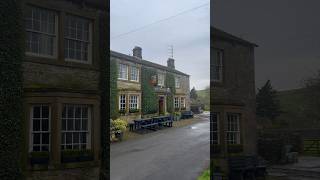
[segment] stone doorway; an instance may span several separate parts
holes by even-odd
[[[158,107],[159,111],[159,115],[164,115],[165,113],[165,101],[164,96],[159,96],[158,106],[160,107]]]

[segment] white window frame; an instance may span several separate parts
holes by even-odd
[[[174,108],[180,108],[180,98],[178,97],[174,97]]]
[[[128,80],[128,65],[123,63],[119,63],[119,65],[118,72],[119,70],[118,75],[118,79],[123,80]],[[125,78],[121,77],[120,78],[121,72],[121,66],[125,66],[126,68],[125,67],[126,71],[125,69],[125,75],[126,77]]]
[[[83,19],[87,19],[89,22],[88,42],[87,42],[88,44],[87,61],[76,59],[68,58],[64,57],[65,59],[65,61],[81,63],[86,64],[92,64],[92,59],[93,53],[92,55],[93,43],[93,35],[92,31],[93,27],[93,23],[92,20],[84,17],[80,17],[76,15],[70,14],[69,13],[65,15],[65,20],[67,17],[68,16],[72,16]],[[80,42],[86,42],[85,40],[81,40],[68,37],[65,37],[63,33],[63,41],[68,40],[72,40]],[[63,31],[65,31],[66,26],[64,24],[64,28]],[[65,50],[66,46],[65,48],[64,46],[64,52]]]
[[[186,101],[185,103],[186,98],[185,97],[181,97],[180,100],[180,107],[182,108],[186,108]]]
[[[213,112],[212,116],[213,114],[216,118],[216,121],[214,121],[214,117],[211,118],[213,118],[211,123],[214,124],[211,126],[213,127],[214,125],[215,124],[217,128],[214,130],[214,129],[212,130],[212,134],[216,134],[217,138],[218,139],[213,139],[212,137],[212,144],[220,144],[220,132],[219,125],[220,117],[220,113],[214,112]]]
[[[226,118],[227,124],[227,128],[226,135],[227,144],[241,144],[240,133],[240,114],[236,113],[227,113]]]
[[[139,109],[139,95],[135,94],[130,94],[129,97],[129,110],[132,109]],[[134,102],[132,101],[132,97],[136,97],[136,102]],[[131,108],[134,107],[134,106],[136,103],[136,108]]]
[[[130,66],[130,81],[139,82],[139,68],[136,66]],[[135,71],[132,70],[135,69]],[[133,78],[134,76],[135,78],[136,79]],[[133,73],[134,72],[136,73]]]
[[[220,78],[218,79],[217,80],[214,76],[213,78],[213,82],[223,82],[223,73],[224,69],[223,64],[223,60],[224,56],[223,55],[223,51],[219,49],[215,49],[214,47],[213,51],[216,52],[217,52],[217,53],[219,57],[219,64],[221,65],[218,65],[212,64],[213,71],[215,74],[216,69],[218,72],[216,73],[218,73]],[[214,54],[213,58],[215,58],[215,52]]]
[[[180,77],[175,77],[175,88],[180,88],[181,86]]]
[[[92,108],[90,105],[84,104],[64,104],[62,108],[65,108],[66,106],[66,117],[62,117],[62,113],[61,116],[61,138],[63,138],[63,134],[65,133],[64,138],[64,144],[61,140],[61,150],[68,150],[67,147],[67,146],[71,145],[72,147],[73,148],[69,150],[82,150],[81,146],[84,145],[85,145],[87,150],[91,149],[91,129],[92,113],[91,115]],[[75,111],[76,107],[81,107],[81,113],[80,118],[76,118],[75,115]],[[73,118],[69,118],[68,115],[68,108],[69,106],[73,106]],[[88,117],[83,119],[82,114],[82,108],[85,107],[87,108],[87,113]],[[74,133],[79,133],[79,139],[78,143],[74,143],[73,140],[74,140],[73,137]],[[68,120],[69,120],[72,119],[73,121],[73,130],[68,130]],[[79,120],[80,120],[80,130],[75,130],[75,123],[76,119]],[[81,135],[82,133],[86,133],[86,143],[81,143]],[[86,119],[87,119],[87,130],[82,129],[82,121]],[[71,139],[71,144],[67,144],[67,133],[71,133],[72,134]],[[62,127],[63,119],[65,119],[65,129],[64,131]],[[74,146],[78,145],[78,149],[74,149]],[[62,146],[64,146],[64,149],[62,149]]]
[[[165,77],[164,73],[158,73],[157,77],[158,79],[157,83],[158,81],[157,85],[158,83],[158,86],[163,87],[165,86]]]
[[[126,110],[126,104],[127,98],[125,94],[120,94],[119,97],[119,110]],[[123,97],[124,97],[124,103],[121,102]],[[124,105],[124,108],[122,108],[122,105]]]
[[[43,32],[30,29],[25,28],[25,32],[28,32],[42,34],[50,36],[54,37],[53,38],[53,42],[52,46],[53,50],[53,55],[43,54],[31,52],[26,50],[25,53],[28,56],[42,57],[52,59],[56,59],[57,57],[58,51],[57,44],[58,46],[59,30],[58,13],[53,10],[48,9],[44,8],[36,7],[31,5],[27,5],[28,7],[26,8],[35,8],[40,9],[42,10],[51,12],[55,14],[55,21],[54,19],[55,27],[55,33],[53,34],[51,34]],[[26,21],[27,18],[23,19]],[[30,20],[33,21],[33,20],[34,19]],[[37,47],[40,48],[40,47],[41,46]],[[27,43],[26,41],[25,43]],[[33,17],[33,14],[32,15]]]
[[[30,117],[29,140],[29,152],[44,152],[42,151],[41,151],[41,147],[45,145],[48,145],[48,152],[52,151],[51,150],[51,109],[50,105],[46,104],[35,104],[30,107]],[[47,106],[49,111],[48,114],[48,131],[42,131],[42,119],[45,119],[43,118],[42,117],[42,108],[43,106]],[[38,133],[40,134],[40,142],[39,147],[40,145],[40,151],[33,151],[33,145],[34,147],[33,140],[33,134],[36,134],[34,133]],[[34,119],[39,119],[40,121],[40,131],[33,131],[33,125]],[[45,133],[49,133],[49,144],[42,144],[42,134]],[[39,107],[40,105],[40,117],[38,118],[33,118],[34,107]]]

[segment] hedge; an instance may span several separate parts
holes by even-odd
[[[22,147],[24,140],[22,135],[23,127],[23,118],[22,95],[23,90],[22,83],[22,63],[24,55],[24,31],[22,17],[22,13],[20,5],[21,2],[17,0],[2,0],[0,3],[0,34],[1,32],[0,41],[0,74],[0,132],[0,179],[6,180],[13,179],[22,179]]]
[[[146,115],[147,114],[153,114],[157,112],[158,110],[158,98],[154,89],[153,85],[150,83],[151,77],[157,75],[155,70],[153,69],[142,66],[141,70],[141,74],[142,82],[141,80],[142,96],[142,114]]]

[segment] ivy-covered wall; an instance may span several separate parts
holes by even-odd
[[[156,71],[153,69],[142,66],[141,69],[141,80],[142,98],[142,108],[141,110],[143,115],[149,114],[153,114],[157,112],[158,110],[158,99],[155,91],[154,88],[150,82],[152,76],[156,75]]]
[[[117,82],[118,70],[116,60],[111,58],[110,61],[110,102],[109,100],[110,106],[110,115],[111,119],[115,119],[119,116],[118,109],[118,97]]]
[[[174,97],[176,91],[175,86],[175,78],[173,74],[168,72],[166,75],[166,81],[165,79],[166,85],[167,86],[165,87],[170,88],[171,92],[171,93],[166,96],[166,102],[167,108],[167,112],[172,113],[174,112],[174,107],[173,103]]]
[[[22,64],[24,53],[24,32],[22,24],[22,13],[19,0],[1,0],[0,5],[0,49],[0,127],[0,179],[6,180],[15,179],[22,179],[21,156],[23,140],[22,135],[23,128],[22,123],[23,115],[22,100],[22,93],[23,89],[22,84]]]

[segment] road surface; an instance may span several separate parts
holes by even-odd
[[[203,170],[209,166],[210,154],[209,156],[210,150],[209,141],[210,137],[209,130],[210,128],[208,115],[201,115],[198,123],[180,128],[169,128],[149,133],[140,138],[127,141],[111,145],[111,170],[111,180],[183,180],[195,180],[201,174]]]

